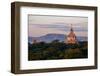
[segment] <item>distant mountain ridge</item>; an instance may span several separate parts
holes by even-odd
[[[58,34],[50,33],[51,34],[47,34],[39,37],[28,37],[28,42],[31,43],[34,41],[32,40],[36,40],[38,42],[43,42],[41,41],[48,43],[52,42],[54,40],[59,40],[61,42],[65,40],[66,35],[62,34]],[[87,41],[87,37],[83,37],[79,36],[77,38],[78,41]]]

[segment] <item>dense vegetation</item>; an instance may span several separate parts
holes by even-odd
[[[60,42],[57,40],[52,41],[51,43],[39,42],[41,43],[27,44],[29,45],[28,48],[29,52],[28,50],[28,60],[46,60],[50,59],[48,60],[53,59],[68,59],[83,58],[87,58],[88,56],[88,51],[87,46],[88,48],[87,42],[81,42],[78,44],[65,44],[64,42]]]

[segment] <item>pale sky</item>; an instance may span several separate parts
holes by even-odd
[[[28,15],[28,36],[35,37],[37,37],[51,33],[63,34],[67,35],[70,31],[71,25],[72,24],[73,29],[77,37],[78,36],[83,36],[87,37],[88,29],[88,18],[86,17],[72,17],[64,16],[66,17],[62,16],[53,16],[39,15]]]

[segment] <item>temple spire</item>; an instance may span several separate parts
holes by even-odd
[[[72,24],[71,23],[71,27],[70,31],[73,32]]]

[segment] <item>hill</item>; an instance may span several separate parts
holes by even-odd
[[[39,42],[44,42],[49,43],[53,41],[54,40],[60,40],[58,41],[63,42],[65,39],[66,35],[62,34],[56,34],[50,33],[52,34],[47,34],[43,36],[37,37],[28,37],[28,42],[30,43],[34,42],[32,41],[35,40]],[[81,42],[82,41],[87,41],[87,37],[83,37],[79,36],[78,35],[77,40]]]

